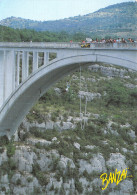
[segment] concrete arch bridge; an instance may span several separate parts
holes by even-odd
[[[102,63],[111,64],[128,68],[132,69],[137,71],[137,43],[108,43],[110,44],[99,43],[91,44],[89,48],[81,48],[81,45],[78,43],[43,43],[45,42],[37,43],[29,43],[25,42],[21,43],[11,43],[1,42],[0,45],[0,136],[6,135],[10,138],[15,133],[25,116],[37,100],[56,82],[64,76],[68,74],[76,69],[80,66],[90,65],[96,63]]]

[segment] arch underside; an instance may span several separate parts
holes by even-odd
[[[58,59],[53,62],[52,62],[47,66],[43,66],[40,68],[26,79],[10,96],[2,107],[0,111],[0,136],[6,135],[10,138],[15,132],[18,128],[24,118],[35,103],[51,86],[63,77],[71,72],[76,70],[77,69],[81,66],[88,66],[96,63],[98,64],[103,63],[116,65],[132,69],[136,71],[137,71],[137,63],[127,60],[109,56],[99,55],[82,55],[78,56],[73,56],[62,59]]]

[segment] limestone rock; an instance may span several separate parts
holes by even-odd
[[[78,143],[74,143],[75,148],[79,149],[80,151],[80,144]]]
[[[48,121],[46,121],[45,128],[46,129],[53,129],[54,127],[54,122],[50,120]]]
[[[37,158],[36,154],[32,151],[31,151],[30,147],[25,146],[21,146],[17,148],[13,157],[12,157],[15,162],[17,165],[19,171],[23,171],[32,172],[32,166],[34,162]]]
[[[118,170],[118,171],[122,171],[122,170],[127,168],[126,164],[125,163],[125,158],[126,160],[125,156],[119,153],[111,153],[110,155],[110,159],[107,161],[106,162],[107,166],[112,167]]]
[[[6,175],[1,176],[1,182],[0,183],[7,183],[8,185],[9,181],[7,173]]]
[[[53,139],[52,137],[52,140],[53,142],[58,140],[57,139],[55,136]]]
[[[0,154],[0,166],[6,161],[8,160],[7,153],[7,151],[5,149],[4,152]]]
[[[82,91],[79,91],[78,97],[80,98],[81,97],[83,99],[85,99],[86,97],[87,101],[91,101],[96,98],[100,98],[101,96],[101,94],[99,93],[94,93]]]
[[[126,193],[130,192],[128,193],[132,192],[133,192],[134,187],[133,186],[133,181],[129,180],[125,179],[127,180],[124,180],[124,181],[120,183],[120,187],[121,191],[123,191],[128,192]],[[123,190],[123,189],[124,189],[125,190]]]
[[[64,130],[74,129],[76,126],[76,125],[70,122],[63,122],[61,125],[61,122],[58,122],[54,123],[54,128],[61,131]]]
[[[96,82],[96,79],[92,78],[87,78],[87,81],[90,81],[94,83]]]
[[[75,168],[75,165],[72,159],[66,157],[62,155],[61,156],[59,163],[59,167],[62,169],[66,170],[67,166],[68,162],[70,166],[70,168]]]
[[[122,78],[124,77],[127,72],[128,74],[128,71],[124,69],[119,69],[112,67],[107,67],[96,64],[94,65],[89,66],[89,70],[93,70],[91,71],[96,72],[100,71],[103,75],[111,77],[117,77],[118,76]]]
[[[79,180],[79,181],[82,185],[83,189],[83,194],[86,194],[86,190],[87,188],[90,193],[93,191],[92,184],[92,183],[87,181],[87,179],[83,177],[82,176]]]
[[[28,144],[33,145],[35,145],[39,143],[41,146],[46,146],[51,144],[53,142],[42,139],[30,138],[28,139],[27,140]]]
[[[27,195],[26,191],[26,187],[16,186],[18,187],[14,186],[13,193],[13,194],[20,195]]]
[[[128,132],[128,135],[133,139],[137,138],[136,137],[135,132],[136,131],[130,130],[130,132]]]
[[[81,173],[84,172],[85,169],[89,174],[95,171],[95,172],[99,173],[104,172],[106,171],[105,162],[105,161],[102,155],[100,154],[95,154],[93,160],[91,157],[90,162],[90,163],[85,160],[79,160],[79,166],[80,166],[79,170]]]
[[[92,182],[92,186],[97,186],[95,187],[99,186],[102,186],[102,182],[101,179],[97,178],[95,178]]]
[[[137,151],[137,143],[134,143],[134,150]]]
[[[130,83],[125,84],[126,87],[132,89],[137,88],[137,85],[134,85]]]
[[[87,149],[91,149],[91,150],[95,148],[97,146],[88,145],[84,147]]]
[[[54,88],[54,90],[56,94],[57,95],[61,95],[61,89],[59,88]]]
[[[125,148],[122,148],[122,150],[125,154],[126,153],[129,151]]]
[[[53,155],[55,159],[56,157],[56,159],[59,158],[59,155],[57,151],[56,150],[52,150],[48,152],[44,152],[39,154],[39,159],[38,157],[37,163],[39,164],[41,172],[42,171],[50,171],[52,167],[53,163]]]

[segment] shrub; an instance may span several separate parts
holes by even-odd
[[[28,177],[27,180],[29,183],[33,181],[33,178],[32,177]]]
[[[0,146],[3,146],[8,144],[9,142],[8,138],[6,137],[8,136],[3,136],[1,137],[0,138]]]
[[[1,191],[4,192],[5,191],[6,193],[6,188],[3,186],[2,185]]]
[[[15,164],[14,160],[10,159],[8,161],[4,162],[1,166],[1,170],[5,173],[9,173],[11,171],[16,169],[16,162]]]
[[[13,159],[9,159],[8,164],[9,162],[9,166],[11,170],[15,170],[17,168],[16,164]]]
[[[32,171],[35,176],[37,173],[38,171],[39,173],[40,167],[38,163],[34,164],[33,165],[33,171]]]
[[[38,180],[41,185],[47,185],[49,181],[45,174],[44,173],[40,171],[40,167],[39,164],[34,164],[33,167],[33,171],[32,171],[34,175],[35,176],[36,176]]]
[[[21,181],[22,180],[18,179],[17,178],[16,185],[21,185]]]
[[[4,148],[0,148],[0,153],[3,153],[4,152]]]
[[[99,116],[98,121],[101,125],[105,125],[108,121],[107,115],[105,114],[103,114]]]
[[[54,186],[52,182],[52,185],[49,190],[52,191],[54,190]]]
[[[83,176],[89,181],[93,180],[92,179],[91,175],[85,170],[83,172]]]
[[[83,191],[82,183],[78,181],[80,180],[76,179],[75,182],[75,186],[76,190],[80,193],[84,192]]]
[[[106,106],[112,105],[117,106],[119,106],[123,104],[128,104],[129,102],[129,92],[125,86],[119,81],[112,81],[114,82],[110,82],[106,84],[106,86],[105,90],[107,94],[108,95],[104,96],[104,98],[106,102]]]
[[[55,190],[55,194],[59,193],[58,192],[58,188],[56,186]]]
[[[60,189],[60,193],[58,194],[65,195],[66,194],[64,189],[63,184]]]
[[[39,187],[34,187],[34,194],[39,194],[41,191]]]
[[[13,156],[15,153],[15,149],[16,149],[13,143],[14,142],[10,142],[7,146],[7,155],[9,158]]]
[[[40,184],[46,186],[49,182],[49,180],[45,174],[39,171],[36,173],[36,176]]]
[[[59,182],[62,175],[61,175],[60,171],[57,170],[55,174],[55,177],[58,182]]]

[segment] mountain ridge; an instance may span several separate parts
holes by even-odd
[[[13,16],[0,21],[0,25],[11,27],[16,29],[17,28],[22,29],[24,28],[29,29],[33,29],[37,31],[48,31],[57,32],[64,31],[72,33],[80,32],[88,34],[95,34],[104,36],[105,35],[121,36],[121,34],[125,37],[127,37],[131,35],[132,37],[136,37],[137,31],[137,2],[126,2],[122,3],[111,5],[105,8],[102,8],[92,13],[87,14],[82,16],[81,15],[62,19],[58,20],[43,21],[39,21],[27,19],[13,17]]]

